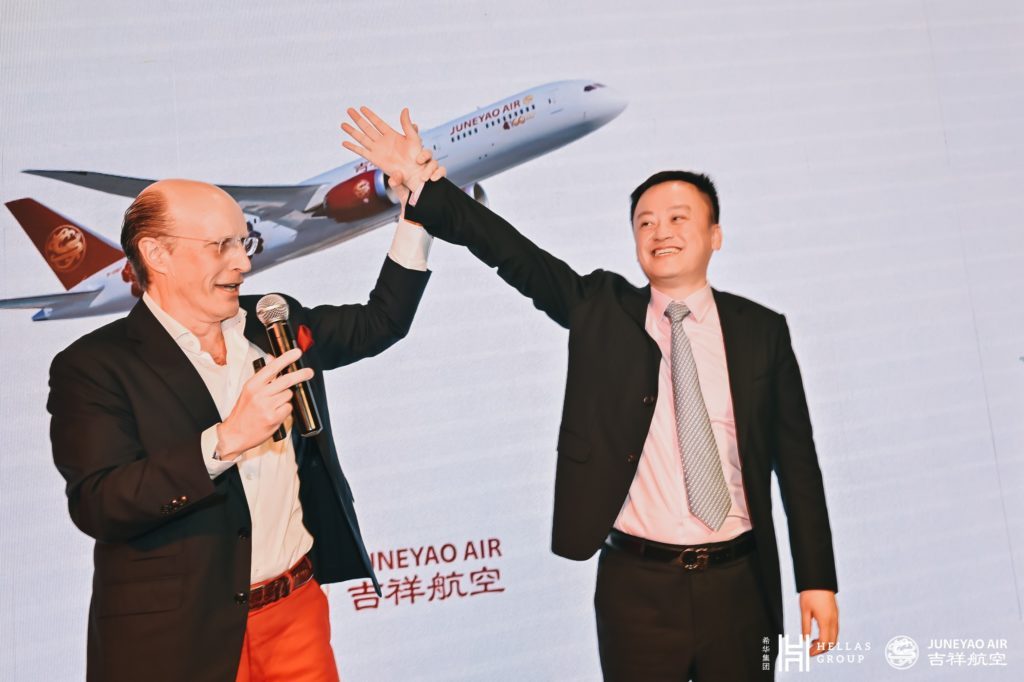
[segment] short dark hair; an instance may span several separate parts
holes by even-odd
[[[166,200],[159,191],[143,191],[132,203],[125,212],[120,239],[122,248],[140,289],[144,291],[148,288],[149,277],[139,249],[140,240],[147,237],[158,237],[169,232]]]
[[[719,222],[720,210],[717,192],[713,182],[708,175],[690,171],[670,170],[655,173],[638,186],[630,195],[631,202],[629,219],[632,224],[636,208],[640,198],[647,190],[657,185],[668,182],[679,181],[691,184],[699,190],[709,200],[711,207],[712,224]]]

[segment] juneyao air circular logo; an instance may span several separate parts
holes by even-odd
[[[918,660],[919,652],[917,644],[915,640],[908,636],[901,635],[891,638],[888,642],[885,648],[885,654],[887,662],[895,669],[907,669],[913,666]]]
[[[366,201],[371,189],[370,182],[364,178],[357,183],[354,188],[354,192],[356,197],[361,200]]]
[[[71,224],[65,224],[54,229],[47,239],[44,249],[46,258],[53,268],[62,272],[70,271],[79,265],[84,259],[86,251],[86,243],[85,236],[81,230]]]

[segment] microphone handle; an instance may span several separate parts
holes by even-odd
[[[302,437],[311,437],[321,432],[322,426],[316,405],[308,382],[302,382],[293,386],[293,411],[298,417],[299,432]],[[296,347],[294,339],[287,321],[279,321],[266,326],[267,333],[271,348],[276,357]],[[291,373],[304,367],[300,359],[287,367],[283,373]]]
[[[283,424],[280,424],[272,436],[273,442],[278,442],[286,438],[287,434]],[[260,357],[253,360],[253,367],[255,372],[260,371],[266,364],[264,358]]]

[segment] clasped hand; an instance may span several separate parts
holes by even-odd
[[[445,168],[438,165],[430,150],[424,148],[418,132],[418,128],[411,120],[408,108],[403,109],[400,116],[402,134],[392,128],[372,110],[364,106],[358,111],[351,107],[347,111],[355,126],[343,121],[341,129],[356,142],[346,140],[341,143],[345,148],[359,155],[379,168],[388,176],[388,184],[398,194],[404,205],[411,193],[415,195],[427,180],[437,180],[445,176]]]

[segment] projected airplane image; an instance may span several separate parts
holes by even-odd
[[[573,142],[613,120],[626,108],[626,101],[615,91],[599,83],[580,79],[546,84],[518,93],[421,133],[422,142],[446,168],[449,179],[479,201],[487,203],[482,180]],[[263,237],[263,249],[252,258],[253,274],[285,261],[305,256],[395,221],[400,208],[381,170],[360,159],[293,185],[253,186],[219,185],[239,203],[247,218],[250,231]],[[66,319],[128,311],[141,295],[119,246],[28,197],[6,204],[66,290],[60,293],[0,300],[0,308],[38,309],[32,320]],[[32,174],[132,199],[153,180],[85,171],[26,170]]]

